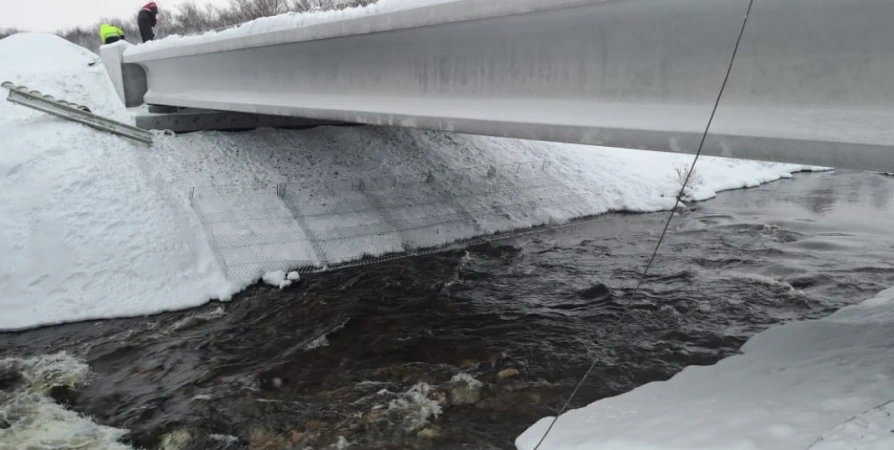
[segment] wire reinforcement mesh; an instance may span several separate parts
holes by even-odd
[[[480,166],[446,172],[428,172],[410,175],[376,175],[314,183],[298,180],[278,183],[232,184],[193,187],[190,192],[191,203],[203,224],[218,261],[231,281],[250,282],[272,270],[297,270],[302,273],[385,261],[517,235],[540,225],[556,225],[583,213],[581,194],[564,184],[548,163],[538,161],[492,166]]]

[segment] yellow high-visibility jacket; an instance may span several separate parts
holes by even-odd
[[[99,33],[102,44],[106,44],[108,39],[112,37],[116,37],[119,39],[124,39],[124,34],[123,30],[117,27],[107,24],[101,24],[100,27]]]

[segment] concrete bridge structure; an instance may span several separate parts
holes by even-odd
[[[458,0],[452,2],[290,28],[252,32],[249,28],[198,38],[176,39],[138,46],[114,44],[101,48],[103,61],[123,101],[130,107],[151,104],[155,113],[138,116],[137,126],[173,128],[174,121],[187,129],[346,123],[425,128],[475,134],[694,154],[717,97],[749,5],[749,0]],[[702,154],[707,155],[894,172],[894,3],[890,0],[754,0],[746,28]]]

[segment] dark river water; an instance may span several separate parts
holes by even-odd
[[[634,285],[654,245],[667,214],[611,214],[562,228],[474,248],[309,276],[286,290],[256,285],[227,303],[214,303],[192,310],[141,318],[87,322],[0,335],[0,387],[0,448],[29,448],[23,428],[47,419],[48,411],[25,407],[20,392],[29,393],[128,433],[106,439],[148,449],[433,449],[512,449],[515,437],[540,417],[554,414],[593,358],[599,363],[572,405],[581,406],[652,381],[668,379],[687,365],[707,365],[736,352],[748,337],[776,323],[822,317],[894,284],[894,178],[876,174],[839,171],[804,175],[756,188],[724,193],[677,216],[642,291],[633,297]],[[90,381],[39,383],[24,360],[63,352],[89,365]],[[70,448],[109,448],[81,439]]]

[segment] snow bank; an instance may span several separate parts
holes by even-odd
[[[291,30],[328,22],[332,22],[388,13],[445,3],[453,2],[458,0],[378,0],[377,2],[366,6],[346,8],[347,9],[296,13],[288,13],[276,16],[260,18],[244,23],[232,28],[228,28],[217,31],[212,31],[199,35],[186,36],[174,35],[146,43],[130,48],[126,51],[126,55],[134,55],[160,49],[182,47],[202,43],[222,41],[234,38],[286,30]]]
[[[217,264],[186,201],[173,195],[158,179],[153,168],[145,167],[142,150],[119,138],[5,102],[0,103],[0,261],[0,329],[17,329],[76,320],[144,314],[199,305],[211,298],[229,295],[232,291]],[[0,78],[61,98],[89,106],[93,111],[121,118],[126,117],[101,66],[89,68],[96,56],[56,36],[39,34],[19,34],[0,41]]]
[[[439,245],[477,233],[503,231],[615,210],[652,211],[669,208],[680,183],[674,169],[690,165],[692,156],[447,134],[420,130],[367,127],[324,127],[301,131],[261,130],[245,133],[197,133],[176,137],[158,136],[152,149],[136,147],[121,139],[4,102],[0,102],[0,321],[0,329],[9,330],[80,320],[140,315],[197,306],[213,298],[226,299],[273,268],[253,274],[251,279],[230,280],[208,240],[218,243],[218,228],[202,223],[189,194],[195,186],[297,184],[290,194],[304,195],[296,205],[304,209],[350,206],[365,213],[309,218],[306,228],[330,234],[375,225],[371,221],[410,221],[468,206],[466,227],[421,228],[409,233],[426,245]],[[119,118],[127,118],[102,67],[87,67],[96,57],[52,35],[21,34],[0,41],[0,78],[91,107],[93,111]],[[787,176],[806,167],[705,158],[698,163],[699,178],[689,193],[695,198],[706,199],[720,190],[749,186]],[[397,185],[376,190],[376,199],[351,187],[352,180],[382,175],[413,177],[427,173],[459,173],[469,167],[497,167],[502,188],[486,197],[467,197],[458,205],[439,204],[440,199],[475,190],[473,179],[460,177],[436,185],[440,192]],[[340,240],[325,262],[332,263],[405,248],[399,234],[373,234]],[[229,203],[221,215],[247,216],[260,210],[286,212],[282,201],[270,193],[251,197],[218,196]],[[314,246],[296,241],[288,245],[270,244],[281,259],[313,260]],[[403,208],[388,199],[409,195],[418,208]],[[286,232],[298,230],[290,218]],[[257,238],[256,229],[239,230]]]
[[[668,381],[648,384],[623,395],[598,401],[586,407],[568,412],[560,418],[542,446],[542,450],[592,449],[662,450],[729,449],[894,449],[894,407],[894,291],[893,287],[860,304],[845,308],[822,320],[798,322],[772,328],[751,338],[742,348],[743,354],[725,359],[713,366],[687,368]],[[543,418],[515,440],[518,449],[533,449],[551,418]]]

